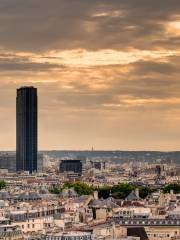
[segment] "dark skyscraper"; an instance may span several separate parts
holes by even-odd
[[[37,89],[33,87],[22,87],[18,89],[17,88],[16,107],[16,162],[16,167],[17,171],[28,171],[31,173],[37,170],[37,122],[38,124],[37,117],[38,119],[37,112],[38,101],[37,96]]]
[[[79,160],[62,160],[60,163],[60,172],[62,173],[67,172],[71,172],[78,173],[80,176],[82,173],[82,162]]]

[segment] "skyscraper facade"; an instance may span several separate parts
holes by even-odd
[[[68,172],[72,172],[76,173],[80,175],[82,174],[82,162],[79,160],[62,160],[60,163],[60,173]]]
[[[18,89],[17,88],[16,107],[16,170],[19,171],[29,171],[31,174],[33,171],[37,171],[37,156],[38,134],[38,104],[37,89],[33,87],[22,87]]]

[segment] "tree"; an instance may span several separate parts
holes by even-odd
[[[111,191],[113,196],[113,197],[118,198],[124,199],[128,196],[130,192],[136,188],[136,187],[133,186],[129,184],[121,183],[123,184],[119,184],[112,187],[109,186],[105,186],[101,188],[97,189],[99,194],[99,198],[103,198],[105,199],[109,197]],[[140,197],[144,199],[144,198],[152,192],[152,189],[148,188],[149,187],[141,186],[143,187],[139,187],[140,195]]]
[[[130,194],[133,189],[134,191],[134,186],[130,185],[126,183],[120,183],[122,184],[114,185],[112,188],[112,196],[116,198],[123,199],[124,199]]]
[[[139,194],[142,199],[144,199],[150,194],[154,191],[155,190],[153,190],[150,188],[145,186],[141,186],[140,188],[139,186]]]
[[[50,193],[54,194],[58,194],[62,192],[62,188],[52,187],[54,188],[50,188],[49,191]]]
[[[98,193],[98,197],[101,198],[107,199],[109,197],[112,187],[108,186],[105,186],[97,189]]]
[[[0,190],[6,187],[7,184],[6,183],[4,180],[0,180]]]
[[[171,190],[173,190],[175,194],[179,194],[180,192],[180,184],[179,184],[173,183],[175,184],[170,184],[166,186],[165,187],[163,190],[164,193],[170,193]]]
[[[94,190],[92,186],[90,186],[85,183],[79,182],[71,183],[73,182],[66,182],[63,187],[63,189],[66,188],[74,188],[74,189],[77,193],[77,194],[81,196],[82,195],[87,195],[91,194]]]

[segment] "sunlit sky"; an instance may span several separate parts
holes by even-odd
[[[15,150],[16,142],[16,88],[23,86],[34,86],[38,88],[39,104],[39,149],[72,149],[79,150],[92,148],[102,150],[180,150],[180,0],[37,0],[0,0],[0,150]]]

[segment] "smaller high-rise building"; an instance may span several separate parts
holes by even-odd
[[[9,173],[10,172],[15,172],[16,170],[16,153],[14,152],[0,152],[0,169],[7,169]]]
[[[60,173],[71,172],[75,173],[79,175],[82,175],[82,162],[79,160],[62,160],[60,163]]]
[[[40,153],[38,153],[37,166],[37,172],[42,173],[45,171],[45,163],[44,154]]]
[[[156,165],[155,170],[156,175],[159,176],[161,175],[161,166],[160,165]]]

